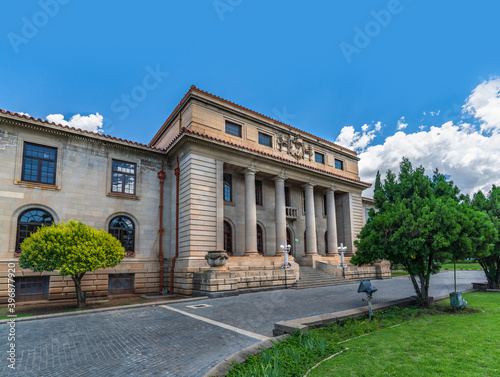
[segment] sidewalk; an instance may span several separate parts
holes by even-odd
[[[17,369],[11,372],[5,364],[0,366],[0,376],[124,376],[203,376],[217,364],[236,352],[259,342],[267,337],[271,337],[275,322],[290,320],[357,308],[367,304],[362,301],[363,295],[357,293],[357,285],[348,285],[298,290],[286,290],[262,292],[215,299],[202,299],[197,301],[135,308],[26,321],[16,323],[16,347]],[[374,303],[380,303],[408,297],[414,294],[411,283],[405,276],[389,280],[373,280],[372,284],[379,289],[374,295]],[[453,272],[445,272],[431,278],[431,296],[442,296],[453,291]],[[472,282],[485,280],[483,272],[457,272],[458,290],[469,290]],[[9,326],[0,324],[0,337],[3,350],[7,351]]]

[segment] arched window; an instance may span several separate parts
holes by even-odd
[[[304,231],[304,252],[307,252],[307,242],[306,231]]]
[[[228,255],[233,255],[232,240],[232,229],[230,224],[226,221],[224,221],[224,249]]]
[[[124,248],[126,253],[128,257],[133,257],[135,254],[134,244],[135,238],[135,227],[133,222],[130,218],[123,216],[117,216],[110,221],[109,226],[109,233],[119,240]]]
[[[328,232],[326,231],[324,236],[325,248],[325,254],[328,254],[329,253],[328,246],[328,234],[327,234]]]
[[[34,209],[29,209],[21,213],[18,218],[17,227],[17,234],[16,253],[21,253],[20,244],[33,233],[37,231],[40,226],[50,226],[54,221],[52,216],[46,211],[42,209],[36,208],[32,208]]]
[[[286,239],[287,245],[291,245],[291,247],[289,253],[290,254],[294,253],[293,252],[293,245],[292,238],[291,234],[290,229],[287,228],[286,231]]]
[[[257,250],[259,254],[263,255],[263,231],[261,226],[257,224]]]

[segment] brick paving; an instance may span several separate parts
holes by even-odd
[[[160,307],[147,307],[23,322],[16,323],[17,370],[12,371],[7,367],[6,356],[8,348],[8,325],[0,324],[0,376],[202,376],[219,362],[236,351],[258,342],[258,340]],[[196,309],[186,307],[194,303],[180,303],[171,305],[177,309],[270,337],[275,322],[348,309],[366,305],[362,300],[363,295],[357,293],[357,285],[346,285],[299,290],[283,290],[248,294],[232,297],[197,301],[196,305],[205,303],[212,306]],[[413,288],[407,276],[388,280],[371,282],[379,289],[374,295],[374,302],[385,302],[414,295]],[[453,272],[445,272],[431,278],[431,295],[441,296],[453,291]],[[458,291],[470,289],[472,281],[484,281],[484,273],[461,271],[457,273]]]

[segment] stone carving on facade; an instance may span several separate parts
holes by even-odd
[[[279,151],[286,153],[298,160],[303,159],[311,160],[312,156],[312,149],[310,145],[306,146],[301,136],[297,134],[298,135],[290,135],[286,136],[279,134],[277,142]]]

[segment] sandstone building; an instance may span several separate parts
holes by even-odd
[[[83,290],[91,297],[125,293],[158,293],[162,286],[181,294],[224,294],[293,284],[300,274],[300,266],[323,268],[332,273],[343,273],[347,277],[388,277],[388,272],[384,266],[339,269],[340,257],[337,248],[341,243],[346,246],[346,263],[355,251],[353,241],[366,220],[366,209],[373,205],[361,193],[370,185],[359,180],[357,153],[193,87],[192,87],[149,143],[145,145],[90,132],[74,129],[6,111],[0,112],[0,299],[5,302],[7,295],[7,271],[9,263],[15,263],[18,300],[42,300],[74,297],[73,283],[54,272],[40,274],[21,269],[17,263],[21,241],[41,225],[73,219],[107,230],[121,241],[128,256],[115,268],[86,273]],[[280,246],[286,243],[291,245],[290,270],[282,270],[284,255]],[[225,266],[216,266],[226,255],[230,255]]]

